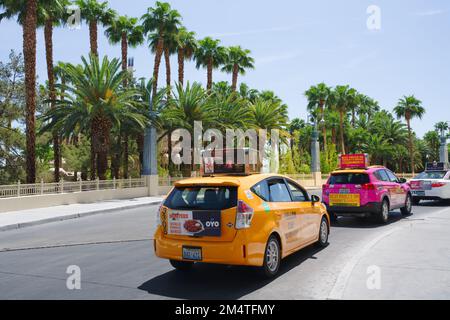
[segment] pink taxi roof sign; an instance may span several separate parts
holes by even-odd
[[[369,158],[368,154],[347,154],[343,155],[339,155],[339,168],[342,169],[366,169],[369,165]]]

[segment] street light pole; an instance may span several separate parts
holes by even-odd
[[[320,185],[322,181],[321,177],[320,156],[319,131],[318,133],[318,123],[317,119],[314,119],[314,125],[312,134],[311,151],[311,169],[314,181],[314,184],[316,187]]]
[[[159,182],[157,166],[157,131],[152,122],[150,126],[145,129],[144,142],[143,158],[142,171],[142,175],[145,179],[148,190],[148,196],[155,196],[159,195]],[[154,100],[151,95],[149,103],[149,113],[151,118],[154,118],[153,107]]]
[[[448,163],[449,161],[448,152],[447,137],[447,133],[445,130],[441,130],[440,143],[440,162]],[[450,122],[446,122],[449,123],[450,123]]]

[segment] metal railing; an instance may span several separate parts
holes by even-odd
[[[17,184],[0,186],[0,198],[21,197],[25,196],[38,195],[58,194],[100,190],[122,189],[129,188],[146,187],[146,180],[143,178],[131,178],[127,179],[116,179],[108,180],[68,181],[61,180],[59,183],[44,183],[42,180],[40,183],[28,184],[23,184],[19,181]]]
[[[186,179],[186,177],[159,177],[159,186],[172,186],[174,182],[184,179]]]

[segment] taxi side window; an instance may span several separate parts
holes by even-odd
[[[379,170],[375,172],[374,173],[375,176],[379,181],[390,182],[390,180],[385,170]]]
[[[287,183],[291,192],[292,196],[292,201],[297,202],[301,202],[308,201],[308,198],[305,192],[300,188],[292,183],[288,181],[287,182]]]
[[[265,201],[269,201],[270,195],[269,196],[269,191],[267,183],[265,180],[255,185],[250,190],[263,200]]]
[[[394,182],[396,183],[398,182],[398,178],[390,171],[389,170],[385,170],[389,178],[390,182]]]
[[[269,201],[272,202],[291,202],[292,200],[288,189],[283,179],[276,179],[272,180],[269,180],[268,183],[270,196]]]

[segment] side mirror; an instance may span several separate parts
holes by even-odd
[[[407,182],[408,181],[404,178],[399,178],[399,182],[402,183],[402,184]]]
[[[319,196],[315,195],[312,195],[311,197],[311,201],[313,204],[319,202],[321,201],[319,200],[321,200]]]

